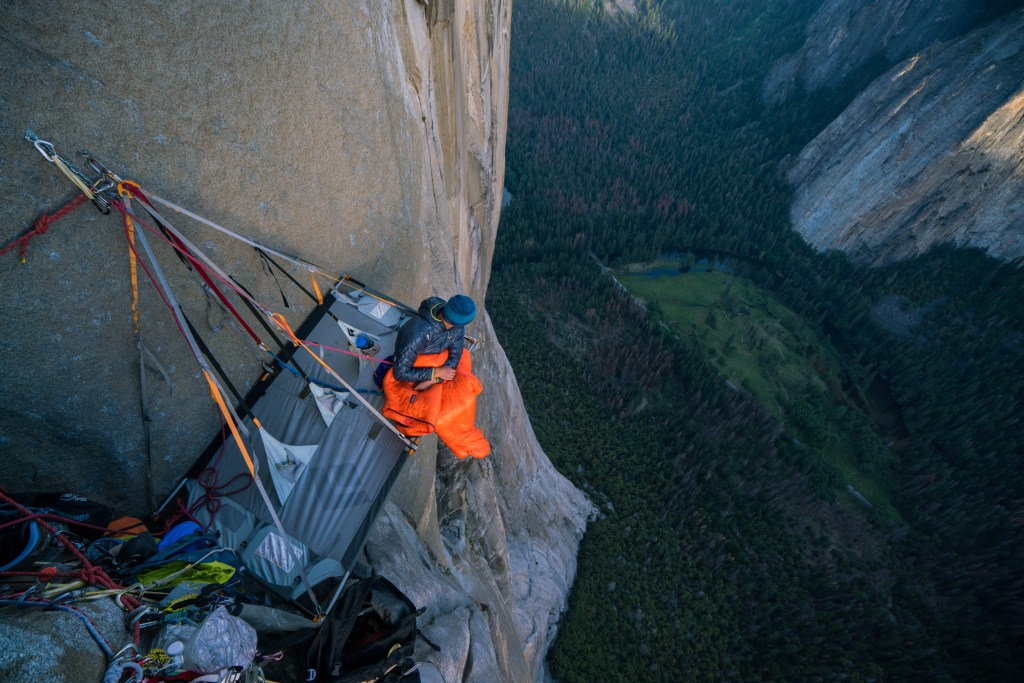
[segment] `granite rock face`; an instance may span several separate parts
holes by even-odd
[[[1014,259],[1024,256],[1024,10],[1019,10],[950,43],[940,43],[904,61],[873,82],[851,105],[801,152],[787,173],[796,190],[789,214],[794,227],[818,250],[841,249],[861,263],[878,264],[914,256],[939,243],[982,248],[995,258]]]
[[[481,405],[476,420],[488,436],[498,457],[458,461],[444,447],[438,452],[418,450],[413,467],[437,473],[435,485],[420,496],[398,496],[368,541],[367,554],[374,565],[427,610],[419,622],[432,643],[460,643],[460,648],[443,647],[441,653],[417,652],[437,664],[448,680],[509,681],[544,680],[544,655],[555,635],[555,628],[576,570],[576,549],[586,524],[597,513],[588,499],[555,470],[542,451],[527,420],[510,365],[500,347],[487,344],[474,355],[474,369],[486,387],[489,400]],[[485,338],[494,338],[489,318],[480,321]],[[425,498],[427,505],[409,503]]]
[[[806,40],[799,50],[776,63],[763,83],[762,94],[764,101],[771,106],[781,104],[800,87],[812,92],[824,87],[837,86],[850,74],[874,57],[881,56],[889,63],[900,61],[937,42],[957,38],[988,15],[987,3],[970,0],[826,0],[805,27]]]
[[[75,187],[22,138],[29,127],[66,158],[88,171],[77,151],[84,147],[117,173],[170,200],[260,242],[354,277],[415,306],[426,295],[464,293],[483,303],[500,209],[507,111],[510,4],[509,0],[349,1],[258,0],[244,4],[139,2],[132,3],[17,0],[0,5],[0,42],[7,66],[0,78],[0,173],[6,190],[0,239],[4,244],[76,196]],[[144,279],[140,284],[141,335],[172,381],[148,373],[151,456],[144,447],[128,253],[120,222],[86,204],[31,241],[24,265],[15,252],[0,258],[0,309],[6,361],[0,370],[0,456],[5,464],[0,487],[9,490],[75,489],[126,514],[140,514],[162,499],[219,429],[219,419],[196,366],[164,306]],[[369,547],[369,559],[427,609],[432,628],[445,629],[444,651],[426,653],[455,681],[529,680],[542,675],[543,657],[575,572],[575,552],[591,509],[586,499],[552,468],[533,436],[511,371],[484,311],[469,332],[485,339],[474,360],[485,385],[477,419],[494,443],[494,456],[482,463],[457,463],[428,437],[408,468]],[[299,323],[314,304],[289,282],[266,273],[253,250],[179,216],[170,219],[262,300]],[[182,305],[242,392],[261,374],[257,350],[209,311],[201,287],[170,258],[161,262]],[[2,613],[0,638],[11,639],[21,624]],[[68,647],[91,653],[95,648],[85,637]]]

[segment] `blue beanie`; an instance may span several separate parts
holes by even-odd
[[[458,325],[465,325],[470,323],[474,319],[476,312],[476,307],[474,301],[469,297],[459,294],[449,299],[444,308],[444,316],[452,323]]]

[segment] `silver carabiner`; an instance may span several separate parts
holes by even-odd
[[[47,161],[53,163],[56,152],[54,146],[49,142],[41,139],[36,135],[32,129],[26,129],[24,137],[27,141],[31,142],[34,146]]]
[[[142,605],[130,613],[129,618],[129,626],[133,629],[138,624],[140,628],[147,628],[161,624],[160,611],[148,605]]]
[[[113,172],[87,150],[82,148],[79,152],[86,160],[90,167],[110,183],[110,188],[105,189],[113,188],[117,183],[122,182],[122,178]],[[98,179],[97,183],[101,182]]]
[[[133,643],[129,643],[116,653],[112,659],[112,662],[123,662],[133,658],[138,652],[135,645]],[[132,656],[128,656],[130,652]]]

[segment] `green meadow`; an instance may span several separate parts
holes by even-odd
[[[614,272],[616,278],[676,335],[703,348],[709,359],[731,385],[753,395],[785,426],[786,432],[827,466],[838,497],[852,505],[860,505],[848,491],[847,484],[864,496],[883,517],[899,521],[899,513],[890,505],[890,458],[870,419],[858,405],[864,405],[863,397],[851,395],[853,382],[844,382],[843,359],[827,339],[769,293],[740,275],[699,266],[686,273],[679,272],[679,261],[662,260],[631,265]]]

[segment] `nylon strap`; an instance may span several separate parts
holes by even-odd
[[[339,285],[344,285],[362,292],[376,299],[397,307],[415,315],[416,310],[392,299],[368,287],[347,275],[340,278],[333,276],[322,267],[300,258],[286,254],[248,238],[147,191],[145,196],[149,199],[248,245],[259,251],[271,254],[300,267],[312,273],[316,273]],[[147,206],[147,210],[154,214],[155,210],[151,206]],[[219,272],[219,268],[210,262],[211,266]],[[297,285],[302,288],[293,278],[289,278]],[[278,266],[282,273],[286,271]],[[321,295],[319,302],[324,302]],[[139,185],[133,184],[137,189]]]
[[[285,269],[267,254],[258,248],[254,249],[265,262],[270,264],[279,270],[297,287],[312,300],[316,301],[316,296],[306,288]]]
[[[184,314],[173,293],[145,235],[145,231],[137,231],[138,242],[143,246],[151,264],[160,289],[170,308],[177,324],[188,344],[201,369],[209,374],[209,365],[206,359],[199,349],[197,343],[190,330]],[[124,208],[129,215],[138,220],[131,207],[126,205]],[[248,437],[248,431],[239,419],[239,427]]]
[[[239,234],[156,195],[147,192],[148,198],[207,226],[253,247],[292,263],[312,273],[316,273],[339,285],[343,284],[353,289],[359,290],[372,297],[389,304],[415,314],[416,310],[411,308],[367,287],[353,278],[347,275],[340,278],[333,276],[322,267],[300,258],[283,253]]]
[[[254,240],[247,238],[217,224],[175,204],[150,193],[146,193],[151,199],[173,210],[234,238],[255,248],[260,249],[293,263],[307,270],[320,272],[325,275],[323,268],[299,258],[288,255],[268,247]]]
[[[224,282],[231,282],[229,276],[221,270],[218,266],[154,209],[144,202],[143,206],[164,231],[168,232],[172,242],[177,242],[176,246],[196,259],[202,259]],[[202,266],[194,261],[191,264],[193,268],[226,308],[239,322],[260,348],[264,348],[264,344],[215,284]],[[185,257],[182,253],[178,252],[180,256]]]
[[[310,273],[311,279],[319,306],[324,304],[323,296],[316,280],[314,273]]]
[[[232,276],[232,281],[237,287],[245,292],[247,296],[241,298],[242,302],[246,305],[259,323],[263,327],[278,346],[282,352],[286,349],[285,343],[280,338],[272,327],[271,328],[266,319],[266,314],[255,307],[251,301],[255,299],[250,292]]]
[[[59,155],[54,154],[51,160],[63,174],[77,186],[85,196],[91,200],[95,199],[95,195],[91,188],[79,177],[71,169],[63,159]]]
[[[264,252],[259,249],[253,249],[260,257],[262,266],[265,273],[273,277],[281,295],[283,304],[285,308],[290,308],[290,305],[277,276],[269,264],[269,257]]]
[[[131,306],[139,365],[140,406],[144,437],[144,442],[147,460],[146,490],[149,503],[153,504],[153,490],[151,417],[148,408],[148,389],[145,370],[146,362],[141,334],[141,329],[139,313],[139,295],[137,269],[137,261],[135,253],[135,228],[134,223],[129,213],[124,213],[122,217],[129,246],[130,277],[132,292],[132,301]],[[131,195],[120,182],[116,188],[126,207],[130,208]]]
[[[242,455],[249,472],[266,506],[277,530],[281,535],[283,541],[290,544],[289,535],[286,533],[261,479],[256,472],[254,463],[248,451],[219,389],[208,371],[204,369],[204,375],[208,382],[211,394],[222,414]],[[304,564],[301,560],[298,564],[300,577],[312,602],[319,612],[319,604],[313,592],[311,584],[306,574]],[[261,426],[256,422],[257,428]]]
[[[396,428],[394,424],[378,411],[350,385],[339,375],[318,355],[309,348],[304,341],[298,338],[292,330],[282,315],[276,313],[271,316],[275,323],[285,332],[295,345],[300,346],[322,366],[337,380],[374,415],[406,444],[413,452],[417,448],[411,441]]]
[[[209,348],[187,316],[185,316],[185,320],[192,335],[203,354],[208,360],[223,382],[237,402],[242,408],[245,414],[255,421],[257,420],[242,397],[240,393],[230,380],[223,368],[212,353]],[[237,419],[238,415],[234,413]]]

